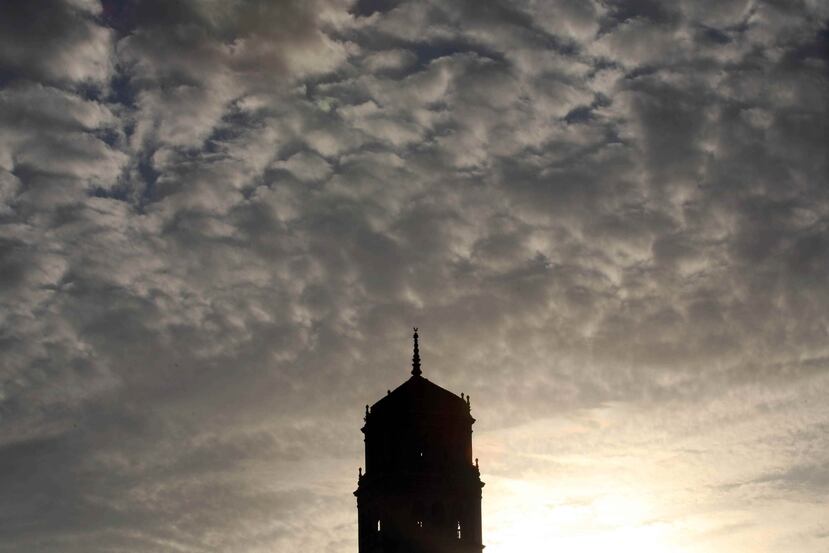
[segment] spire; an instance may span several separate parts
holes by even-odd
[[[418,344],[418,331],[417,327],[414,327],[413,342],[414,340],[412,363],[412,375],[416,376],[420,376],[422,373],[420,366],[420,360]]]

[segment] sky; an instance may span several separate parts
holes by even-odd
[[[44,0],[0,2],[0,552],[356,553],[356,489],[363,409],[409,378],[412,326],[419,326],[423,376],[457,393],[470,394],[483,489],[483,533],[487,553],[546,552],[722,553],[827,552],[829,538],[829,4],[820,0],[358,0]]]

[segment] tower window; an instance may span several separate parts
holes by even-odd
[[[458,520],[457,525],[457,538],[458,540],[462,539],[462,532],[460,523]]]
[[[381,530],[381,522],[379,519],[377,522],[377,532],[379,533]]]
[[[423,528],[423,522],[422,520],[418,520],[416,523],[417,527],[419,528]]]

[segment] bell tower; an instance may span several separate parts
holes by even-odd
[[[361,468],[357,491],[359,553],[479,553],[483,550],[481,516],[482,484],[477,462],[472,460],[472,426],[475,420],[471,415],[469,398],[456,395],[424,378],[421,371],[417,328],[415,328],[411,378],[371,406],[366,405],[365,424],[362,429],[365,443],[365,474]]]

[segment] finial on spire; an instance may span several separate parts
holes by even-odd
[[[412,368],[412,375],[416,376],[420,376],[422,373],[420,366],[420,361],[418,341],[418,328],[414,327],[413,341],[414,343],[413,349]]]

